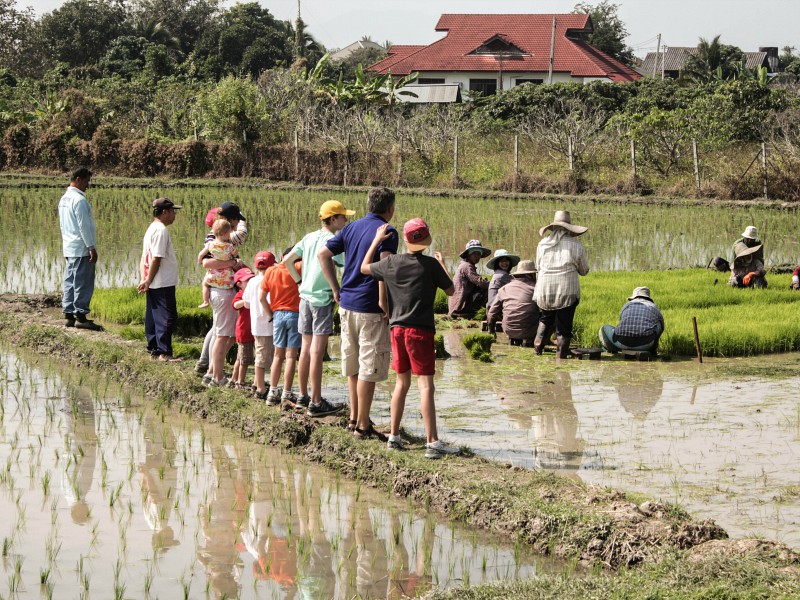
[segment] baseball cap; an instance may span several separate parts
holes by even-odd
[[[219,214],[229,219],[238,220],[246,220],[240,211],[239,207],[234,203],[226,201],[222,203],[219,209]]]
[[[238,283],[247,281],[254,277],[254,273],[248,267],[244,267],[235,272],[234,277],[234,284],[238,284]]]
[[[432,241],[428,224],[422,218],[413,218],[405,223],[403,229],[404,237],[407,248],[411,251],[419,251],[431,245]]]
[[[355,211],[346,209],[341,202],[334,200],[328,200],[321,205],[320,210],[320,218],[323,220],[333,216],[340,215],[351,216],[355,215]]]
[[[159,198],[154,200],[152,204],[152,208],[169,209],[180,209],[183,207],[175,204],[167,198]]]
[[[276,258],[271,252],[267,251],[261,251],[256,254],[254,261],[256,268],[260,269],[264,269],[268,268],[272,266],[276,263]]]
[[[205,222],[206,226],[211,227],[220,211],[220,207],[217,207],[210,210],[207,214],[205,218]]]

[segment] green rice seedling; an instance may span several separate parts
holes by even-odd
[[[469,351],[471,358],[484,362],[493,362],[491,354],[491,348],[496,339],[490,334],[477,333],[465,335],[462,339],[462,343]]]

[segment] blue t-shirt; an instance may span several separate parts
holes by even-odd
[[[361,274],[360,267],[365,255],[373,241],[378,228],[387,222],[383,218],[373,213],[368,213],[364,217],[348,224],[326,243],[326,247],[336,256],[344,252],[348,257],[344,268],[340,292],[340,306],[345,309],[363,313],[380,313],[378,283],[371,276]],[[399,237],[394,227],[388,229],[394,234],[379,246],[372,260],[378,261],[382,252],[397,253]]]

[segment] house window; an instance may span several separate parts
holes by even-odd
[[[497,79],[470,79],[469,84],[469,91],[478,92],[485,96],[495,95],[497,91]]]
[[[544,79],[519,79],[519,78],[515,80],[516,86],[519,86],[524,84],[539,85],[544,83]]]
[[[445,84],[445,79],[443,78],[419,78],[416,82],[420,85],[428,85]]]

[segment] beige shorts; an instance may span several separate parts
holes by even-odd
[[[230,289],[226,289],[211,287],[210,300],[213,313],[213,326],[217,337],[235,337],[235,329],[238,313],[232,306],[233,299],[236,294],[236,290]]]
[[[391,351],[390,331],[387,322],[381,313],[361,313],[339,308],[339,313],[341,321],[341,331],[342,373],[348,377],[357,375],[360,380],[368,382],[381,382],[388,379]]]
[[[255,340],[255,359],[254,363],[255,367],[265,369],[270,369],[274,357],[273,336],[254,336]]]

